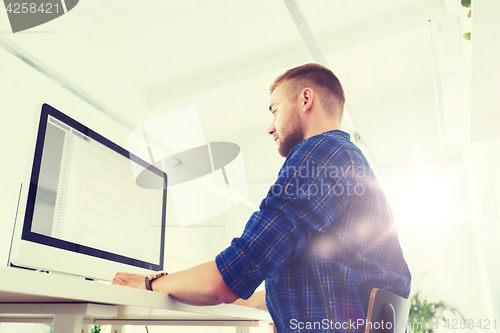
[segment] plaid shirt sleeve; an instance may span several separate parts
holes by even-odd
[[[344,146],[340,144],[334,147],[325,144],[320,140],[309,140],[295,147],[289,155],[280,172],[277,180],[260,206],[260,210],[254,213],[248,222],[241,237],[233,239],[231,245],[216,257],[217,266],[225,282],[240,298],[247,299],[265,278],[269,278],[280,272],[285,266],[296,258],[309,244],[312,232],[324,232],[343,212],[349,196],[348,188],[354,188],[356,181],[356,171]]]

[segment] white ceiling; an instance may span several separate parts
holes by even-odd
[[[136,126],[157,115],[188,104],[196,103],[207,139],[239,143],[244,149],[247,165],[262,156],[279,164],[275,146],[265,133],[271,119],[267,112],[268,87],[275,77],[287,69],[313,60],[283,0],[208,0],[200,1],[148,0],[86,0],[81,2],[72,11],[57,20],[58,30],[63,30],[95,56],[130,80],[144,98],[146,107],[129,111],[115,111]],[[360,136],[359,143],[377,167],[459,158],[461,147],[468,138],[465,130],[468,126],[467,110],[463,106],[465,57],[468,53],[468,42],[462,39],[466,12],[457,0],[389,0],[381,3],[367,0],[298,0],[298,4],[329,67],[339,76],[346,92],[347,107]],[[70,78],[78,85],[80,80],[74,75]]]

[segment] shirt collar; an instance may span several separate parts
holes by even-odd
[[[350,141],[350,135],[348,133],[341,130],[330,130],[332,131],[325,132],[319,135],[330,135],[328,134],[338,135]]]
[[[300,146],[301,146],[312,140],[320,138],[322,136],[340,136],[350,141],[350,136],[348,133],[341,130],[332,130],[330,131],[324,132],[320,134],[315,135],[309,138],[302,141],[293,148],[287,156],[287,160]]]

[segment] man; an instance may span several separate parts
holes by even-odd
[[[271,87],[271,103],[269,109],[273,115],[273,122],[268,131],[278,145],[278,151],[286,160],[275,183],[247,224],[241,237],[233,240],[231,246],[219,254],[215,260],[182,272],[164,276],[151,282],[152,289],[169,294],[179,301],[194,305],[209,305],[221,303],[233,303],[268,309],[279,332],[363,332],[364,326],[353,325],[359,319],[365,319],[370,292],[374,288],[381,288],[408,298],[410,287],[410,274],[399,244],[390,208],[372,171],[361,151],[350,142],[348,134],[340,130],[344,101],[343,89],[335,75],[325,67],[315,64],[308,64],[290,70],[277,78]],[[118,273],[112,283],[145,289],[145,276]],[[266,293],[253,293],[264,279],[266,283]]]

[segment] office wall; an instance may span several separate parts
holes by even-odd
[[[500,65],[499,60],[500,54],[500,2],[493,0],[479,0],[472,3],[472,29],[471,94],[470,122],[471,144],[464,148],[464,159],[467,170],[467,176],[470,192],[470,198],[477,231],[478,249],[482,255],[480,259],[485,275],[482,286],[485,298],[492,307],[489,314],[500,321],[500,290],[498,283],[500,276],[500,265],[498,257],[500,250],[500,130],[500,105],[496,102],[500,84]]]
[[[441,300],[459,310],[469,319],[494,319],[489,296],[489,286],[484,284],[486,273],[477,226],[478,221],[471,205],[470,184],[467,180],[469,171],[461,159],[451,161],[380,168],[380,179],[392,207],[401,244],[412,275],[412,294],[419,290],[431,301]],[[451,313],[447,313],[448,318],[455,318]],[[443,330],[444,322],[440,322]],[[471,331],[481,331],[477,328]]]
[[[500,207],[499,193],[500,189],[500,140],[495,140],[472,144],[464,149],[464,167],[466,171],[466,179],[468,186],[468,193],[475,231],[478,257],[477,261],[482,277],[480,284],[485,304],[488,305],[485,315],[499,319],[500,299],[500,291],[498,287],[498,281],[500,277],[500,266],[498,258],[500,251],[500,221],[499,217]]]

